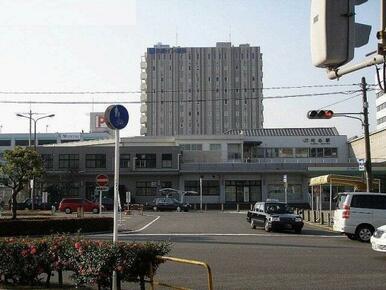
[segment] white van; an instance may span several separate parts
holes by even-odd
[[[383,225],[386,225],[386,193],[354,192],[338,193],[336,209],[334,213],[334,217],[333,230],[339,232],[346,234],[347,237],[353,240],[357,239],[363,242],[369,242],[372,235],[375,229]]]

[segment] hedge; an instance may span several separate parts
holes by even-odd
[[[121,242],[114,244],[110,241],[101,241],[85,240],[78,238],[72,238],[68,236],[51,236],[39,239],[17,238],[0,239],[0,286],[8,285],[19,286],[25,285],[36,286],[45,283],[49,288],[51,273],[56,270],[59,274],[59,285],[63,286],[62,277],[62,271],[73,271],[72,277],[76,287],[99,285],[98,288],[105,287],[111,287],[112,272],[116,270],[119,286],[124,281],[130,282],[137,281],[141,283],[141,289],[144,289],[144,277],[149,277],[151,266],[154,273],[161,262],[155,256],[168,254],[171,244],[166,242],[128,243]]]
[[[58,234],[58,233],[95,232],[112,231],[113,227],[113,219],[108,217],[93,218],[42,218],[34,218],[18,219],[14,220],[10,219],[0,219],[0,236],[16,236]]]

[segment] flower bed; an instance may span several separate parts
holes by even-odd
[[[94,217],[90,218],[30,218],[11,220],[13,219],[0,219],[0,236],[11,236],[42,235],[64,233],[89,232],[93,232],[112,231],[113,227],[113,219],[109,217]]]
[[[69,271],[73,273],[71,277],[77,287],[98,285],[98,287],[111,287],[112,272],[116,270],[118,283],[124,281],[143,281],[145,276],[149,276],[151,267],[156,271],[160,262],[155,256],[164,255],[170,251],[170,244],[166,242],[129,243],[120,242],[115,244],[109,241],[97,241],[71,238],[67,236],[51,236],[47,238],[34,239],[24,238],[12,238],[0,240],[0,284],[23,285],[38,285],[44,283],[49,287],[51,273],[56,270],[59,274],[59,284],[62,284],[62,271]]]

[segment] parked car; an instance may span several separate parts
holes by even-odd
[[[302,218],[298,215],[293,213],[286,203],[274,201],[269,201],[265,202],[257,202],[254,206],[253,210],[248,211],[247,216],[247,220],[250,224],[252,229],[256,229],[256,226],[264,227],[265,231],[269,232],[279,230],[294,230],[297,234],[301,233],[304,224]]]
[[[170,210],[183,211],[187,212],[189,210],[190,206],[189,204],[179,202],[177,199],[168,197],[164,197],[160,198],[156,198],[153,202],[152,206],[154,211]]]
[[[363,242],[369,242],[372,235],[376,228],[386,224],[386,193],[355,192],[338,193],[336,208],[334,212],[334,219],[333,230],[345,234],[350,239],[355,240],[359,240]]]
[[[102,205],[104,210],[113,210],[114,208],[114,199],[105,197],[103,198],[102,199]],[[99,198],[98,198],[93,201],[99,206]]]
[[[373,234],[370,240],[372,245],[372,249],[376,251],[382,252],[386,252],[386,225],[380,227],[378,227]]]
[[[89,212],[98,213],[99,211],[99,204],[96,203],[86,199],[78,198],[63,198],[59,205],[59,210],[66,213],[66,214],[70,214],[72,212],[77,211],[78,208],[83,208],[84,212]]]
[[[51,210],[53,205],[54,206],[56,210],[58,207],[58,203],[56,202],[52,202],[42,203],[41,201],[37,201],[34,205],[34,209],[45,210]],[[32,206],[31,199],[29,198],[24,201],[20,203],[17,203],[17,209],[19,210],[32,209]]]

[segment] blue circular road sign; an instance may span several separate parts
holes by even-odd
[[[124,106],[120,105],[111,105],[106,109],[105,114],[105,118],[107,126],[111,129],[119,130],[125,128],[128,123],[129,119],[129,115],[127,110]]]

